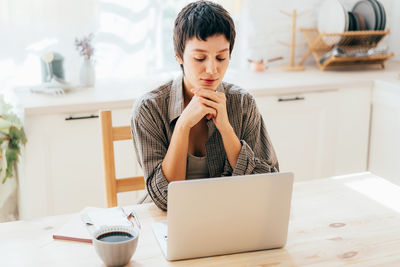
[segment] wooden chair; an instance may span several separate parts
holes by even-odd
[[[104,164],[105,182],[106,190],[107,206],[112,207],[117,206],[117,193],[145,189],[144,177],[140,176],[127,178],[116,178],[115,169],[114,146],[114,141],[131,140],[131,131],[130,126],[126,126],[112,127],[112,113],[109,109],[100,111],[100,116],[102,135],[103,154]]]

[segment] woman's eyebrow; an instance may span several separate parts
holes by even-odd
[[[194,49],[191,51],[196,52],[209,52],[209,51],[201,49]],[[229,48],[225,48],[225,49],[219,51],[216,53],[226,52],[224,51],[229,51]]]

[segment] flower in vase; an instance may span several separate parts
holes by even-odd
[[[94,48],[92,44],[91,43],[94,37],[94,35],[95,34],[91,33],[87,36],[85,36],[81,39],[75,38],[75,45],[77,50],[79,51],[80,55],[84,57],[84,59],[91,60],[91,59],[93,56],[94,52]]]

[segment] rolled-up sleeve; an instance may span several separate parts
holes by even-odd
[[[241,148],[236,165],[233,169],[227,158],[225,161],[223,176],[234,175],[243,175],[260,173],[279,172],[279,166],[277,158],[262,117],[257,108],[254,97],[250,94],[244,95],[242,110],[243,108],[244,114],[239,138],[241,144]]]
[[[162,171],[161,164],[167,152],[168,146],[168,139],[163,131],[162,120],[157,119],[156,108],[152,107],[151,101],[139,100],[135,105],[132,112],[131,123],[132,136],[136,154],[140,165],[143,169],[146,186],[148,192],[155,204],[162,210],[167,210],[168,181]]]

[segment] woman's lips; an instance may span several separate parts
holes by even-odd
[[[202,79],[202,81],[203,81],[207,84],[211,85],[212,84],[217,80],[215,79]]]

